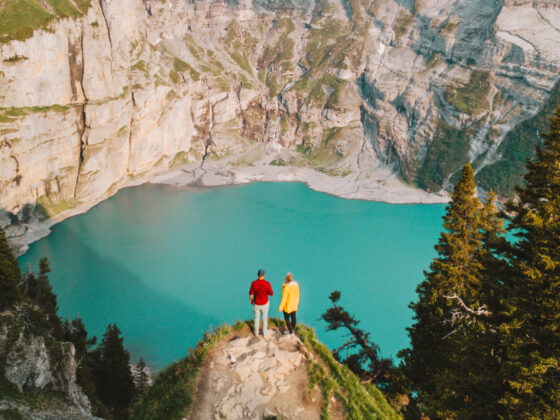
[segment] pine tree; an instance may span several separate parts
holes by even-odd
[[[88,338],[88,334],[81,318],[78,317],[71,321],[65,319],[61,328],[62,331],[61,336],[61,340],[70,342],[75,346],[77,360],[80,360],[86,356],[89,348],[96,344],[96,337]]]
[[[350,339],[341,346],[333,351],[333,355],[337,360],[345,363],[352,370],[363,379],[369,380],[383,388],[387,388],[391,382],[391,373],[394,369],[393,364],[391,359],[381,358],[379,354],[379,347],[369,339],[370,334],[357,327],[361,323],[352,316],[341,306],[337,304],[342,294],[338,291],[333,291],[329,297],[332,303],[332,307],[322,314],[321,318],[328,323],[327,330],[334,331],[344,327],[350,334]],[[341,357],[344,350],[347,354],[346,358]],[[349,351],[358,350],[351,353]]]
[[[149,385],[149,377],[146,371],[146,364],[143,358],[140,358],[135,370],[134,380],[137,392],[138,398],[141,398],[144,393]]]
[[[477,327],[477,317],[489,314],[481,299],[483,264],[482,258],[485,221],[483,208],[476,195],[476,189],[473,178],[474,174],[471,164],[467,164],[463,170],[461,178],[454,189],[451,202],[447,207],[443,225],[445,229],[435,247],[438,254],[430,266],[430,271],[425,273],[426,279],[417,287],[418,301],[409,305],[414,312],[415,323],[409,330],[412,346],[399,354],[405,358],[405,373],[411,381],[420,401],[427,414],[436,418],[454,416],[457,410],[474,398],[467,379],[470,374],[464,358],[457,356],[465,353]]]
[[[124,339],[120,336],[121,332],[115,324],[108,326],[98,349],[98,356],[94,368],[94,373],[96,385],[96,393],[100,401],[108,407],[116,418],[124,418],[128,417],[128,410],[134,398],[136,392],[130,367],[130,356],[128,351],[124,347],[123,343]]]
[[[475,258],[482,266],[478,283],[471,291],[471,299],[468,309],[463,308],[463,318],[458,332],[452,339],[455,349],[451,356],[451,364],[456,367],[448,378],[452,379],[451,391],[457,398],[450,400],[455,404],[446,404],[447,414],[453,414],[455,418],[467,419],[495,418],[500,416],[499,399],[504,391],[502,378],[498,374],[503,356],[503,348],[498,328],[502,321],[504,291],[502,282],[498,279],[503,278],[504,268],[503,261],[495,256],[496,250],[506,244],[504,223],[495,204],[495,195],[491,190],[480,212],[480,222],[482,237],[482,246],[475,251]]]
[[[62,324],[58,314],[57,296],[52,292],[52,287],[49,281],[48,274],[51,270],[48,260],[46,257],[39,259],[39,273],[37,276],[32,273],[25,273],[22,280],[24,293],[24,296],[30,299],[35,308],[40,311],[36,314],[32,314],[32,321],[34,325],[38,330],[51,334],[57,338],[61,338],[62,330]]]
[[[7,309],[13,308],[15,304],[19,301],[21,297],[18,287],[21,275],[18,263],[6,238],[4,230],[0,227],[0,312]]]
[[[510,270],[509,276],[504,277],[508,298],[506,302],[508,320],[502,326],[501,331],[504,336],[506,356],[504,360],[502,373],[508,386],[507,392],[501,402],[505,410],[504,417],[551,419],[560,417],[560,106],[551,121],[550,131],[543,135],[544,143],[542,148],[537,147],[536,159],[527,165],[528,171],[524,177],[525,185],[516,189],[519,199],[506,203],[508,230],[517,237],[517,241],[505,250],[504,254]]]

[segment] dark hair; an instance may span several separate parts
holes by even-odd
[[[258,275],[259,277],[264,276],[265,272],[263,269],[259,269],[258,271]]]

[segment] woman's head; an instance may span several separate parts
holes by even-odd
[[[293,281],[293,276],[291,272],[288,272],[285,278],[285,282],[287,283],[291,283],[289,282]]]

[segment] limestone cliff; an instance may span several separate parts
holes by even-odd
[[[28,325],[23,314],[5,312],[0,315],[0,419],[5,414],[9,418],[27,418],[92,419],[90,402],[76,382],[76,362],[74,346],[70,343],[60,343],[50,336],[41,334]],[[9,417],[15,413],[19,413],[17,417]]]
[[[274,166],[309,166],[336,178],[355,174],[348,182],[368,178],[379,169],[389,168],[404,181],[432,191],[450,187],[464,162],[473,161],[477,172],[508,155],[501,142],[514,127],[537,112],[549,98],[559,75],[560,56],[556,44],[560,29],[560,8],[555,1],[497,0],[266,0],[212,1],[158,0],[34,1],[46,17],[0,37],[0,224],[11,225],[10,236],[21,236],[33,220],[50,217],[75,207],[93,205],[128,184],[141,181],[176,167],[245,154],[231,164],[244,167],[257,161]],[[485,174],[485,188],[499,181],[500,173]],[[6,6],[0,6],[0,21],[8,21]]]

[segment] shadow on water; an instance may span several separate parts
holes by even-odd
[[[176,299],[161,294],[147,287],[143,282],[114,259],[100,255],[94,251],[72,231],[68,224],[59,224],[53,228],[58,232],[47,239],[31,245],[29,252],[18,259],[23,271],[29,263],[34,270],[40,258],[44,256],[49,258],[51,266],[50,280],[58,297],[59,313],[62,317],[70,317],[81,316],[90,335],[96,335],[99,342],[108,323],[116,323],[125,336],[125,346],[130,350],[133,362],[142,356],[152,368],[161,369],[168,364],[185,356],[189,347],[201,339],[203,333],[213,326],[218,326],[218,321],[193,309]],[[64,260],[57,257],[56,249],[66,249]],[[165,282],[163,277],[159,280]]]

